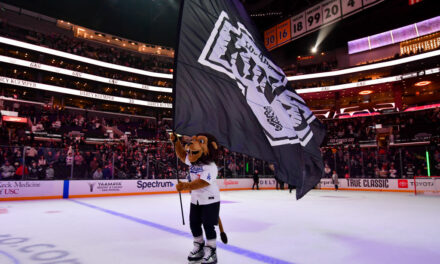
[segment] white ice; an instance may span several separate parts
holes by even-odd
[[[218,241],[218,253],[219,263],[358,263],[421,263],[425,264],[440,263],[440,197],[418,196],[407,193],[393,193],[314,190],[297,202],[289,191],[230,191],[221,193],[222,202],[220,215],[229,240],[229,247]],[[183,200],[186,225],[182,225],[178,194],[56,200],[0,202],[0,264],[66,263],[119,264],[154,263],[186,263],[186,256],[193,247],[188,223],[189,195],[183,194]]]

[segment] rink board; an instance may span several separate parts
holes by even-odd
[[[351,178],[347,179],[338,179],[338,188],[341,190],[366,191],[374,191],[397,192],[414,192],[415,187],[414,185],[416,184],[417,189],[434,191],[435,190],[440,190],[440,180],[428,179],[429,178],[417,179],[416,183],[413,179],[360,179]],[[325,178],[327,179],[321,179],[321,183],[317,187],[324,190],[331,190],[335,188],[332,179]]]
[[[171,180],[162,179],[164,180],[79,180],[71,181],[67,180],[63,181],[6,181],[0,182],[0,201],[20,200],[43,199],[77,198],[90,197],[119,196],[133,195],[156,194],[176,193],[175,185],[177,184],[177,180],[169,179]],[[221,191],[236,190],[250,190],[253,184],[253,179],[218,179],[217,182]],[[260,189],[274,189],[276,182],[273,178],[260,178]]]
[[[17,200],[40,199],[58,199],[63,198],[64,181],[0,181],[0,201]]]
[[[163,180],[79,180],[71,181],[67,180],[63,181],[4,181],[0,182],[0,201],[20,200],[43,199],[78,198],[91,197],[120,196],[133,195],[156,194],[176,193],[175,186],[178,180],[168,179]],[[368,191],[395,192],[414,192],[414,184],[417,184],[417,189],[436,190],[440,190],[440,180],[435,181],[431,179],[418,179],[416,183],[411,179],[339,179],[339,190]],[[218,179],[217,183],[221,191],[236,190],[248,190],[252,188],[253,183],[253,179]],[[259,178],[259,185],[260,189],[275,189],[276,185],[275,179],[271,178]],[[320,184],[317,185],[317,189],[328,190],[335,189],[331,179],[322,179]]]

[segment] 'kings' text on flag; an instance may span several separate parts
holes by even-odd
[[[238,0],[218,0],[214,1],[186,0],[181,11],[179,39],[176,54],[176,68],[174,72],[175,90],[174,124],[176,132],[189,135],[204,132],[210,133],[217,137],[219,143],[233,151],[239,152],[274,163],[276,177],[282,181],[297,187],[297,198],[299,199],[318,183],[322,175],[323,165],[319,147],[324,136],[324,131],[320,122],[315,117],[300,96],[291,88],[283,71],[273,63],[248,15]]]

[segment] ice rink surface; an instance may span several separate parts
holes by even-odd
[[[393,193],[315,190],[299,201],[286,191],[230,191],[221,193],[222,202],[220,215],[229,239],[228,246],[218,242],[218,253],[219,263],[235,264],[254,263],[398,263],[440,263],[440,197],[417,196],[407,193]],[[114,264],[161,263],[186,263],[186,256],[193,246],[188,224],[182,226],[179,199],[177,194],[153,195],[62,200],[0,202],[0,264],[67,263]],[[186,222],[189,214],[189,195],[184,193],[183,198]]]

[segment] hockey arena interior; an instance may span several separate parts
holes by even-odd
[[[437,0],[160,0],[62,1],[0,0],[0,264],[43,264],[228,263],[293,263],[297,264],[346,263],[440,263],[440,175],[440,14]],[[210,85],[187,72],[183,77],[176,78],[186,64],[178,59],[190,57],[182,44],[187,38],[183,31],[197,14],[193,6],[213,9],[199,15],[217,28],[219,24],[215,12],[227,12],[241,33],[258,33],[250,38],[284,74],[285,81],[322,126],[324,138],[317,148],[320,164],[318,180],[303,197],[294,196],[304,187],[299,179],[283,181],[292,171],[283,171],[279,162],[301,160],[297,152],[282,152],[284,156],[274,161],[252,153],[232,139],[224,139],[239,118],[216,123],[216,129],[188,134],[178,133],[180,124],[194,124],[194,119],[179,121],[183,94],[189,97],[191,118],[197,118],[199,92],[179,92],[179,82],[185,77],[192,80],[194,85]],[[265,107],[265,119],[277,132],[286,125],[274,115],[280,112]],[[227,75],[202,66],[192,66],[203,71],[200,78],[217,74],[223,82],[236,84]],[[241,128],[254,140],[252,133],[262,135],[267,146],[277,148],[267,130],[251,131]],[[249,20],[231,16],[234,9],[248,14]],[[214,35],[195,28],[191,34],[210,36]],[[214,161],[201,161],[209,151]],[[242,97],[223,100],[247,103]],[[301,152],[310,143],[296,144]],[[232,49],[241,52],[245,49],[236,45]],[[217,104],[210,96],[208,106]],[[214,199],[218,208],[211,213]],[[246,122],[259,120],[252,116]],[[208,113],[215,116],[219,109]]]

